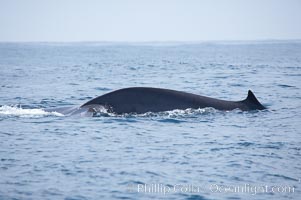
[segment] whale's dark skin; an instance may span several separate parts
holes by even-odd
[[[167,111],[177,109],[186,109],[191,108],[196,109],[200,108],[211,107],[220,110],[229,111],[227,110],[239,109],[243,111],[257,110],[261,110],[266,109],[257,99],[253,93],[249,89],[247,98],[241,101],[227,101],[179,91],[167,89],[144,87],[133,87],[118,90],[108,93],[93,99],[84,104],[80,108],[82,109],[87,108],[90,110],[100,105],[105,107],[110,112],[118,114],[131,113],[137,113],[156,112]]]

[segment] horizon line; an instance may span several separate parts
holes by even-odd
[[[222,39],[202,40],[140,40],[135,41],[133,40],[83,40],[72,40],[68,41],[52,40],[36,40],[38,41],[31,40],[25,41],[27,40],[11,40],[5,41],[0,40],[0,43],[200,43],[221,42],[272,42],[293,41],[301,41],[301,38],[298,38],[294,39],[236,39]]]

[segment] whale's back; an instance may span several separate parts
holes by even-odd
[[[115,113],[127,113],[136,112],[134,113],[156,112],[178,109],[197,108],[197,95],[172,90],[155,88],[149,88],[137,87],[135,88],[127,88],[118,90],[105,94],[94,99],[82,105],[82,107],[84,106],[96,104],[98,105],[100,104],[105,106]]]
[[[134,87],[132,88],[126,88],[114,91],[103,95],[89,101],[81,106],[82,107],[94,105],[102,105],[109,109],[109,111],[117,113],[135,113],[156,112],[172,110],[176,109],[199,108],[212,107],[219,110],[232,110],[238,108],[244,110],[265,109],[259,102],[250,90],[248,96],[244,101],[227,101],[184,92],[166,89],[157,88],[141,87]]]

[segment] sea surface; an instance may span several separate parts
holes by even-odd
[[[65,43],[0,43],[0,199],[64,199],[68,200],[103,199],[249,199],[301,199],[301,41],[255,41],[250,42],[150,43],[111,43],[107,42]],[[117,89],[134,86],[168,88],[228,100],[242,100],[247,97],[247,92],[250,88],[267,110],[244,112],[237,110],[225,112],[209,108],[193,110],[179,110],[157,113],[115,115],[101,114],[94,117],[66,116],[53,112],[45,112],[46,108],[66,106],[79,106],[93,98]]]

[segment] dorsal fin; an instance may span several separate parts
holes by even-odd
[[[249,104],[256,109],[257,109],[261,110],[266,109],[258,100],[255,96],[251,90],[248,90],[248,94],[247,98],[243,101]]]

